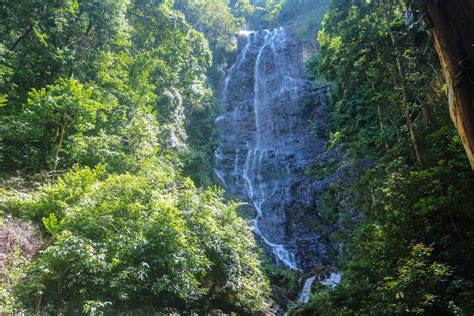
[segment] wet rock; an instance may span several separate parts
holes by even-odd
[[[241,51],[235,63],[230,69],[224,82],[221,103],[222,114],[216,121],[221,137],[215,156],[215,173],[227,190],[236,197],[249,202],[255,209],[256,217],[254,224],[255,231],[280,263],[289,268],[307,270],[327,260],[327,252],[310,223],[317,218],[316,206],[318,197],[330,183],[330,178],[319,180],[305,176],[305,170],[316,157],[324,154],[326,139],[325,129],[327,120],[326,109],[327,98],[325,85],[312,83],[304,76],[302,47],[284,27],[270,31],[260,31],[251,33],[240,39]]]

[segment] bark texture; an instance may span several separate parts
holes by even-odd
[[[436,50],[440,60],[448,88],[449,92],[449,106],[451,117],[462,141],[472,168],[474,169],[474,0],[427,0],[425,6],[426,18],[432,32],[434,38]]]

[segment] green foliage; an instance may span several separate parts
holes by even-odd
[[[62,147],[66,138],[72,134],[82,134],[94,129],[101,111],[109,111],[113,109],[114,105],[114,100],[100,100],[101,97],[90,88],[86,88],[78,82],[74,80],[59,80],[57,84],[38,90],[33,90],[29,93],[29,97],[25,109],[21,118],[25,123],[25,128],[31,142],[36,143],[47,141],[39,146],[42,150],[41,154],[51,158],[46,160],[52,160],[50,164],[55,171],[60,157]],[[51,148],[49,153],[44,148]]]
[[[339,167],[338,164],[339,161],[334,157],[333,159],[319,161],[314,163],[305,170],[305,174],[313,178],[320,180],[322,180],[333,174],[337,169]]]
[[[52,234],[52,240],[28,269],[28,275],[18,287],[18,292],[25,307],[33,309],[39,304],[44,312],[69,312],[100,307],[102,311],[126,311],[148,306],[160,311],[218,308],[246,312],[265,311],[269,285],[260,270],[260,262],[255,251],[255,242],[250,228],[236,213],[237,204],[230,202],[224,203],[220,193],[213,190],[197,190],[189,180],[173,174],[172,169],[149,165],[135,175],[127,174],[106,175],[103,165],[93,169],[76,167],[58,180],[57,184],[47,186],[25,198],[11,198],[4,204],[7,210],[25,210],[27,216],[35,220],[42,217],[47,231]]]
[[[136,172],[145,162],[159,160],[158,156],[163,156],[167,155],[162,148],[163,138],[161,131],[156,118],[152,113],[137,113],[131,120],[116,130],[114,134],[108,134],[106,130],[102,129],[95,135],[75,135],[70,145],[67,149],[68,155],[68,160],[72,162],[79,162],[84,165],[91,166],[95,166],[101,163],[108,163],[108,171],[118,172],[123,171]],[[171,151],[168,155],[176,157]]]
[[[268,28],[271,22],[270,17],[274,16],[278,11],[279,5],[279,1],[269,0],[258,0],[254,1],[250,0],[238,0],[233,2],[232,7],[234,14],[240,17],[243,17],[250,28],[256,30]]]
[[[82,81],[97,70],[93,67],[98,51],[126,44],[128,36],[128,25],[125,18],[128,0],[98,2],[91,0],[75,1],[8,1],[2,2],[0,11],[3,31],[0,40],[7,49],[4,56],[7,65],[13,70],[11,75],[1,89],[8,95],[11,103],[17,106],[23,101],[31,88],[39,89],[54,82],[61,77],[69,77],[74,74]]]
[[[29,173],[47,169],[67,169],[75,163],[92,165],[110,160],[116,146],[124,149],[129,127],[147,119],[156,135],[148,135],[176,157],[186,161],[185,167],[201,163],[203,155],[210,155],[212,144],[211,138],[215,137],[213,121],[215,103],[207,75],[212,65],[212,54],[203,32],[213,39],[212,46],[215,52],[232,49],[231,36],[239,23],[221,3],[182,4],[165,1],[110,1],[102,2],[83,0],[79,1],[56,2],[2,1],[2,31],[0,51],[1,69],[1,132],[0,157],[4,158],[3,171],[23,170]],[[191,166],[187,172],[203,185],[210,185],[211,170],[209,166],[196,173]],[[207,14],[215,9],[222,13],[214,19],[206,18]],[[121,161],[126,160],[127,150],[117,152]],[[189,24],[183,13],[177,10],[189,12]],[[196,128],[200,122],[206,122],[202,129]],[[129,162],[124,162],[123,170],[127,170]]]
[[[285,27],[289,27],[298,40],[302,43],[314,48],[317,44],[316,39],[317,32],[321,29],[321,23],[331,0],[264,0],[260,1],[238,0],[232,6],[234,13],[239,16],[244,17],[250,29],[256,30],[268,28]]]
[[[244,23],[243,19],[234,17],[229,6],[227,0],[174,0],[174,8],[184,13],[188,22],[205,35],[209,42],[214,54],[214,64],[218,65],[225,62],[225,57],[236,50],[236,44],[235,35],[238,33],[240,25]]]
[[[262,255],[263,266],[263,270],[265,274],[268,278],[270,282],[271,293],[272,295],[272,300],[281,306],[288,306],[295,302],[299,293],[301,290],[301,272],[294,270],[290,270],[283,268],[279,267],[267,257]]]
[[[5,265],[7,274],[0,287],[1,308],[9,314],[26,308],[27,312],[100,314],[138,310],[145,314],[211,310],[215,308],[243,313],[267,313],[270,292],[281,303],[294,300],[301,286],[297,272],[280,270],[267,262],[261,263],[250,228],[237,214],[237,203],[224,201],[219,189],[197,189],[188,176],[200,187],[212,185],[212,155],[216,137],[215,127],[216,99],[213,92],[222,76],[221,67],[236,50],[235,34],[246,18],[251,29],[287,25],[305,44],[312,43],[328,1],[304,0],[269,1],[96,0],[43,1],[7,0],[0,3],[0,169],[11,176],[17,172],[32,182],[27,187],[6,184],[1,190],[0,212],[43,225],[49,243],[30,261],[34,253],[25,254],[25,248],[15,248]],[[335,171],[351,166],[372,166],[355,182],[336,181],[321,195],[316,226],[345,274],[341,285],[332,290],[319,287],[308,304],[290,311],[294,314],[313,313],[324,315],[435,314],[474,314],[474,247],[472,201],[474,182],[446,109],[446,87],[441,80],[429,35],[405,22],[405,1],[334,0],[318,37],[322,52],[308,63],[310,78],[331,81],[330,125],[328,149],[344,151],[348,154],[313,166],[306,174],[324,180]]]
[[[441,314],[471,315],[474,307],[469,298],[473,292],[473,258],[471,254],[474,248],[472,202],[473,177],[447,112],[447,101],[432,44],[425,31],[411,28],[403,20],[406,9],[403,1],[334,1],[319,34],[321,53],[317,60],[317,69],[313,68],[313,77],[324,75],[331,85],[331,135],[330,147],[345,150],[361,165],[371,166],[355,184],[326,192],[322,198],[320,211],[323,221],[334,222],[346,216],[343,227],[350,227],[353,233],[339,234],[338,241],[346,244],[338,259],[343,275],[342,284],[333,290],[319,290],[309,303],[298,310],[294,314],[314,313],[322,315]],[[345,161],[335,160],[328,166],[323,165],[317,175],[325,177],[325,169],[341,165]],[[358,209],[361,216],[344,215],[343,209]],[[340,200],[347,204],[341,208]]]
[[[27,268],[36,252],[43,242],[38,235],[37,228],[30,223],[13,220],[11,216],[6,216],[0,211],[0,235],[2,239],[1,248],[0,268],[2,281],[0,284],[0,309],[3,313],[12,314],[10,315],[23,313],[22,305],[17,295],[16,286],[22,282],[25,276]]]
[[[446,284],[446,280],[450,273],[449,267],[432,261],[430,257],[432,249],[422,244],[418,244],[413,246],[412,250],[408,258],[406,258],[400,263],[396,277],[386,277],[380,291],[387,293],[389,310],[395,313],[399,313],[408,312],[417,314],[421,314],[432,308],[441,297],[437,297],[436,293],[436,289]]]
[[[22,253],[21,249],[18,245],[6,260],[2,259],[2,282],[0,285],[0,309],[5,313],[13,314],[19,311],[21,305],[15,292],[15,288],[16,284],[19,284],[24,276],[24,271],[27,265],[26,259]]]
[[[321,29],[321,25],[324,15],[328,10],[331,0],[284,0],[279,3],[280,8],[277,15],[274,16],[272,22],[274,26],[289,26],[293,33],[299,41],[311,47],[316,47],[317,43],[316,42],[317,32]]]
[[[50,218],[43,218],[43,222],[44,226],[49,233],[54,236],[58,234],[60,230],[60,228],[57,217],[56,216],[54,213],[51,213],[49,217]]]
[[[28,312],[97,314],[140,310],[144,313],[220,309],[245,313],[265,312],[268,307],[269,285],[261,269],[250,227],[236,213],[237,203],[224,201],[218,189],[198,189],[182,173],[193,178],[201,187],[212,186],[212,158],[216,135],[214,123],[216,104],[211,85],[217,86],[217,69],[236,48],[235,36],[242,20],[233,16],[225,1],[94,1],[84,0],[58,1],[20,1],[1,2],[0,69],[0,147],[1,171],[12,176],[17,171],[28,185],[2,188],[0,210],[20,218],[42,224],[49,241],[31,264],[19,265],[21,271],[7,286],[9,304],[26,308]]]

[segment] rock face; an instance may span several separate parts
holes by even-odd
[[[303,54],[301,45],[292,38],[288,30],[281,28],[272,31],[268,30],[248,33],[241,36],[241,51],[224,82],[221,100],[221,110],[223,114],[216,121],[221,136],[220,144],[215,153],[215,174],[224,187],[235,197],[249,202],[255,209],[254,232],[275,256],[278,263],[291,269],[308,270],[326,259],[326,252],[316,232],[312,231],[309,219],[317,219],[316,205],[319,195],[329,183],[325,181],[317,181],[304,175],[305,168],[319,155],[324,155],[325,138],[314,134],[315,130],[324,131],[325,121],[326,89],[325,85],[315,85],[305,78],[303,70]]]

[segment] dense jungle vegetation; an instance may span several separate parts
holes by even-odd
[[[339,252],[339,265],[344,274],[342,283],[332,291],[322,289],[315,292],[309,305],[293,312],[321,315],[472,315],[474,311],[474,232],[473,228],[474,218],[474,177],[460,139],[449,116],[447,90],[431,36],[422,20],[410,11],[404,1],[356,1],[334,0],[318,35],[320,53],[307,65],[313,77],[327,79],[330,90],[331,136],[327,146],[341,149],[349,153],[348,157],[319,168],[334,168],[344,164],[369,165],[360,179],[343,188],[337,186],[329,189],[321,210],[326,221],[336,223],[345,228],[327,237],[331,244],[344,243],[344,249]],[[343,210],[357,208],[359,216],[354,217]]]
[[[0,314],[110,314],[133,311],[138,314],[205,312],[215,309],[242,314],[269,313],[295,299],[302,283],[298,272],[279,268],[258,248],[250,225],[240,215],[239,201],[229,201],[213,176],[212,161],[218,137],[215,126],[220,85],[237,52],[237,36],[240,28],[257,29],[287,26],[314,55],[307,62],[307,74],[312,80],[327,83],[330,97],[327,151],[340,151],[340,157],[306,171],[315,178],[324,177],[324,172],[351,165],[364,171],[346,184],[336,183],[325,192],[317,226],[339,228],[335,230],[323,229],[322,240],[326,242],[344,278],[334,289],[315,283],[310,303],[291,307],[290,315],[470,315],[474,314],[474,177],[460,139],[449,116],[448,92],[429,27],[405,0],[65,0],[3,0],[0,7]]]
[[[1,117],[2,225],[15,226],[12,222],[31,222],[38,225],[44,244],[31,262],[28,252],[28,240],[19,243],[5,262],[0,295],[4,312],[87,313],[140,310],[144,312],[219,308],[245,312],[263,311],[268,307],[269,286],[263,273],[251,229],[236,213],[237,203],[223,201],[221,190],[212,187],[212,156],[215,137],[214,118],[216,110],[212,83],[219,80],[219,56],[231,55],[236,50],[234,37],[243,21],[233,16],[225,1],[54,1],[3,1],[1,5]]]

